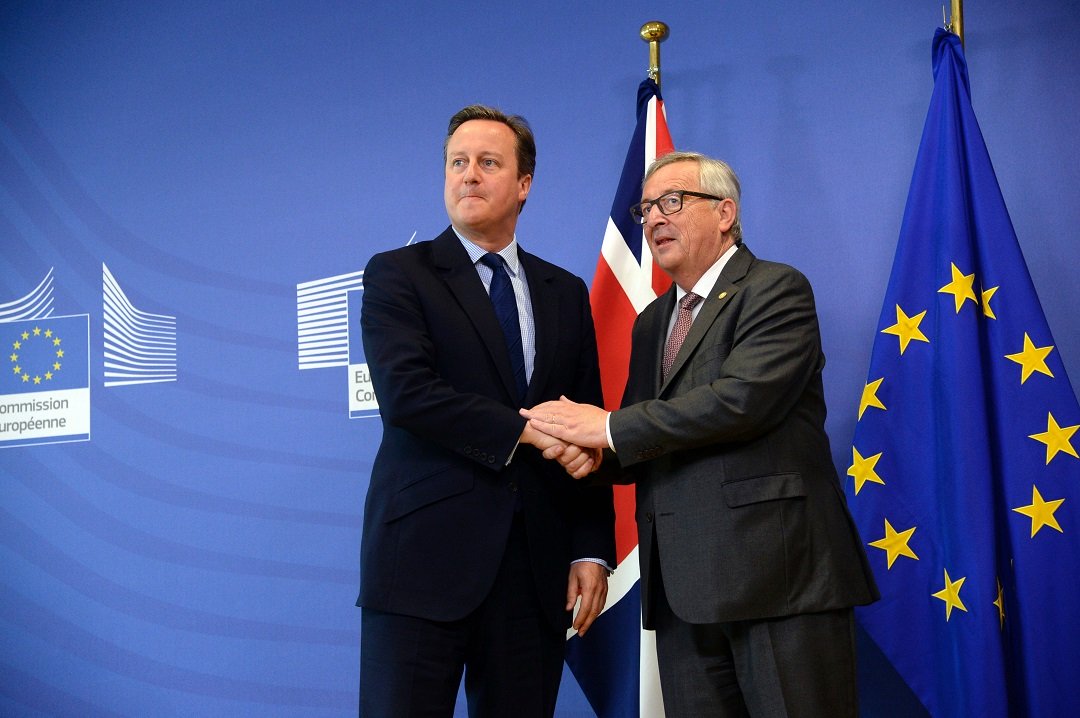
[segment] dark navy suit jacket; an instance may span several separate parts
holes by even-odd
[[[574,482],[556,462],[544,460],[534,447],[516,444],[526,422],[519,414],[507,350],[489,298],[475,268],[455,233],[449,228],[435,239],[373,256],[365,271],[361,323],[365,352],[380,407],[384,432],[372,471],[365,507],[361,554],[361,582],[358,606],[441,621],[461,619],[478,606],[494,582],[516,510],[524,518],[536,592],[546,615],[559,630],[569,627],[570,615],[564,610],[570,562],[581,557],[599,558],[615,566],[611,489]],[[587,290],[581,279],[518,248],[530,291],[536,335],[535,365],[524,404],[530,406],[565,395],[577,401],[602,404],[595,337]]]

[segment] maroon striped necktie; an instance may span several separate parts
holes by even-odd
[[[662,378],[666,380],[676,356],[690,329],[693,319],[693,309],[703,298],[699,295],[689,291],[681,300],[678,314],[674,325],[668,338],[665,348],[662,366]]]

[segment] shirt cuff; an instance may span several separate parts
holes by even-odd
[[[595,558],[586,557],[578,559],[571,562],[571,564],[586,562],[598,564],[605,568],[609,577],[613,571],[613,570],[605,560]]]
[[[609,411],[606,416],[605,421],[605,426],[606,438],[608,446],[615,453],[615,448],[613,444],[612,436],[611,432],[610,423],[611,417],[613,413]]]

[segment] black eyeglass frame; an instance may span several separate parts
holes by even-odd
[[[657,207],[663,216],[669,216],[683,210],[685,196],[721,201],[725,198],[710,194],[686,190],[675,190],[666,193],[654,199],[641,202],[630,207],[629,212],[634,221],[638,224],[645,224],[649,209],[653,206]],[[678,197],[679,201],[678,206],[666,211],[661,201],[674,195]]]

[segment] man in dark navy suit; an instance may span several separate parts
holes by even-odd
[[[587,290],[582,280],[522,250],[515,237],[516,220],[531,187],[536,145],[525,119],[475,104],[452,117],[444,147],[445,203],[452,225],[435,239],[373,256],[364,273],[363,341],[381,411],[384,434],[372,471],[364,516],[359,604],[362,608],[360,711],[363,716],[451,716],[463,671],[470,716],[552,716],[561,675],[566,632],[571,625],[583,634],[605,605],[608,572],[615,564],[611,490],[573,481],[595,469],[599,454],[560,442],[530,427],[517,410],[565,395],[586,403],[602,403],[596,346]],[[545,460],[540,453],[559,443],[559,463]]]

